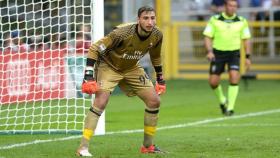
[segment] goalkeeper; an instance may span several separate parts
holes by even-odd
[[[89,94],[95,94],[95,99],[93,104],[90,108],[88,113],[85,119],[82,140],[76,154],[79,156],[91,156],[88,150],[90,140],[93,135],[97,125],[98,120],[107,105],[111,93],[117,85],[125,92],[127,96],[134,96],[136,95],[146,104],[144,118],[144,139],[143,144],[140,149],[140,153],[155,153],[162,152],[159,148],[155,146],[153,140],[156,130],[157,123],[160,104],[160,99],[159,95],[164,93],[166,87],[162,72],[161,60],[162,32],[155,26],[156,22],[155,10],[151,7],[145,6],[138,9],[138,18],[137,23],[129,24],[123,24],[118,26],[106,36],[95,43],[90,47],[85,70],[84,81],[82,87],[82,92]],[[147,53],[149,53],[156,73],[156,82],[155,89],[148,76],[139,64],[139,60]]]

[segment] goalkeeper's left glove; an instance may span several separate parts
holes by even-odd
[[[161,74],[157,74],[156,77],[156,82],[155,89],[158,95],[164,94],[166,91],[166,86],[164,78],[163,80],[163,75]]]

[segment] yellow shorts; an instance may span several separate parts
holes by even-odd
[[[152,82],[148,76],[145,72],[143,68],[139,66],[132,70],[127,72],[121,73],[123,72],[117,72],[113,70],[110,66],[105,63],[100,63],[97,68],[96,76],[97,82],[100,86],[100,90],[112,92],[118,84],[121,89],[121,90],[125,92],[127,96],[135,96],[138,91],[148,88],[152,88],[153,86]]]

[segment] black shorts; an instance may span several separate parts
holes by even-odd
[[[225,66],[227,63],[228,67],[228,70],[235,70],[239,71],[240,67],[240,52],[239,50],[229,51],[221,51],[214,49],[215,60],[213,61],[211,61],[209,72],[211,74],[218,74],[218,75],[224,72],[225,70]]]

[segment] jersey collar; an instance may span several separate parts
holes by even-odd
[[[138,24],[136,24],[136,30],[135,28],[136,33],[140,40],[144,41],[145,40],[149,38],[152,33],[151,33],[147,36],[141,36],[138,31]]]
[[[230,17],[225,14],[225,12],[222,12],[222,16],[226,19],[232,19],[236,18],[236,14],[234,14],[234,15]]]

